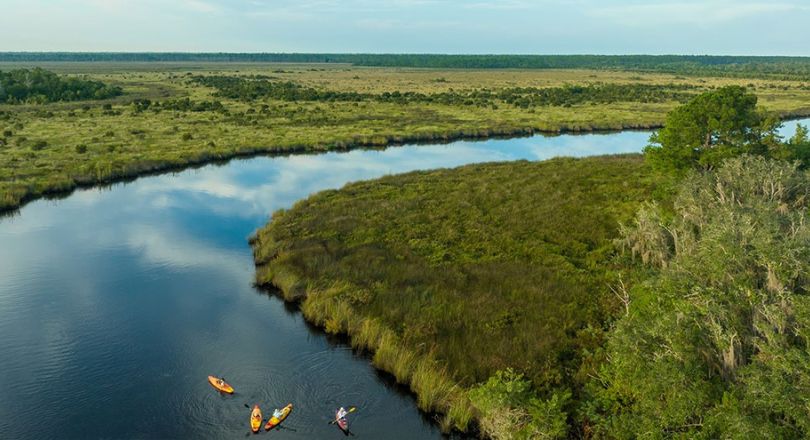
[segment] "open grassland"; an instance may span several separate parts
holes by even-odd
[[[594,355],[603,344],[608,321],[621,306],[608,286],[620,279],[630,283],[638,275],[616,263],[613,239],[617,237],[619,223],[630,220],[642,202],[650,198],[666,179],[652,172],[639,155],[473,165],[455,169],[411,173],[351,184],[342,189],[322,192],[296,204],[292,209],[275,213],[270,224],[256,233],[252,240],[257,266],[257,284],[278,287],[287,300],[300,300],[304,315],[330,332],[350,334],[353,346],[374,351],[374,363],[413,388],[422,409],[447,414],[443,427],[465,429],[479,411],[471,403],[467,389],[510,367],[528,377],[539,396],[547,396],[560,389],[572,389],[576,397],[598,360]]]
[[[15,208],[26,200],[49,193],[67,191],[81,185],[106,182],[149,172],[249,154],[316,151],[417,141],[442,141],[465,137],[527,134],[539,131],[550,132],[656,127],[662,123],[666,113],[687,98],[704,90],[730,84],[744,85],[757,94],[763,107],[784,117],[810,114],[810,83],[801,81],[683,77],[668,74],[587,70],[456,70],[356,67],[338,64],[116,63],[41,63],[45,68],[67,75],[81,75],[123,89],[123,95],[103,101],[0,104],[0,209]],[[269,95],[250,99],[230,98],[192,78],[215,75],[284,83],[320,91],[362,94],[365,99],[280,99]],[[572,87],[603,87],[607,85],[645,89],[643,99],[616,93],[595,103],[585,98],[548,104],[527,101],[547,88],[564,90],[569,98],[578,96]],[[411,93],[421,94],[421,100],[400,101],[379,97]],[[2,71],[31,66],[25,63],[0,63]],[[506,91],[521,98],[515,101],[501,96]],[[450,100],[425,101],[439,95],[450,96]],[[486,92],[486,100],[475,97]]]

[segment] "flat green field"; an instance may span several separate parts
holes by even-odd
[[[548,132],[651,127],[661,125],[667,112],[688,97],[710,88],[728,84],[745,85],[759,96],[761,106],[781,116],[810,115],[810,86],[807,82],[752,79],[706,78],[632,72],[577,70],[453,70],[355,67],[337,64],[110,63],[64,63],[40,63],[36,64],[57,73],[84,76],[122,87],[125,94],[109,100],[0,105],[0,209],[10,209],[46,193],[67,191],[81,185],[110,181],[149,172],[246,154],[327,150],[413,141],[440,141],[458,138]],[[229,98],[193,78],[214,75],[278,83],[325,92],[362,94],[361,98],[281,98],[273,95]],[[565,102],[528,101],[546,90],[564,91]],[[619,86],[608,98],[590,99],[577,96],[607,86]],[[34,65],[23,63],[1,63],[0,70],[6,71]],[[144,110],[132,102],[148,100],[154,105]],[[419,94],[419,98],[398,98],[408,94]],[[214,108],[202,104],[215,102],[222,106]],[[641,90],[640,94],[624,94],[628,90]]]

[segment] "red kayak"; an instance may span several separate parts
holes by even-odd
[[[347,418],[343,417],[344,418],[339,418],[339,410],[337,410],[336,413],[335,417],[336,419],[336,423],[341,430],[345,433],[348,433],[349,428],[349,424]]]

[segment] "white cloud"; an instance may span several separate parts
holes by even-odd
[[[664,24],[696,25],[701,26],[720,24],[740,19],[760,16],[764,14],[789,12],[794,11],[809,11],[810,7],[796,3],[782,2],[743,2],[723,0],[709,0],[711,1],[651,2],[606,5],[585,9],[587,15],[607,19],[625,26],[646,27],[655,27]]]

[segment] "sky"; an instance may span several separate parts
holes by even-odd
[[[0,51],[112,51],[251,52],[557,54],[657,54],[810,55],[810,0],[497,0],[31,0],[0,0]]]

